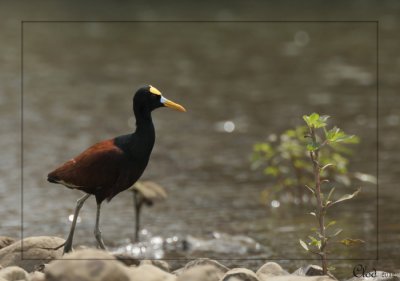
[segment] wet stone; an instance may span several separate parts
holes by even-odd
[[[10,237],[4,236],[0,236],[0,249],[1,249],[9,245],[10,245],[16,241],[15,239]]]
[[[140,263],[140,265],[143,265],[148,264],[153,265],[167,272],[170,272],[170,267],[168,263],[162,260],[142,260]]]
[[[322,267],[321,267],[317,265],[308,265],[297,269],[296,271],[292,273],[293,275],[304,276],[321,276],[325,275],[323,273]],[[328,274],[327,274],[331,279],[336,280],[336,279],[332,274],[328,272]]]
[[[219,269],[212,265],[198,265],[189,268],[179,275],[178,279],[176,280],[181,281],[220,281],[224,274]]]
[[[15,265],[21,267],[25,270],[29,272],[34,271],[36,266],[51,261],[51,260],[61,258],[62,254],[62,248],[55,250],[52,249],[62,244],[65,240],[61,238],[48,236],[40,236],[38,237],[30,237],[26,238],[21,241],[14,242],[14,243],[5,247],[0,250],[0,263],[4,267]]]
[[[54,261],[47,265],[45,269],[45,273],[46,281],[93,281],[105,281],[109,280],[118,281],[130,281],[127,271],[127,268],[113,256],[107,252],[95,249],[86,249],[73,252],[66,255],[60,260]]]
[[[143,264],[145,265],[141,265],[138,267],[132,267],[127,269],[130,279],[130,281],[176,281],[176,276],[167,272],[164,271],[157,267],[153,265],[147,264]],[[113,280],[115,279],[111,279],[109,280]]]
[[[268,280],[266,279],[272,277],[277,276],[285,276],[290,274],[282,268],[280,265],[274,262],[268,262],[262,266],[257,270],[256,275],[262,280]]]
[[[0,280],[4,279],[5,280],[9,281],[20,280],[28,280],[28,274],[25,270],[20,267],[16,266],[9,266],[11,267],[2,268],[4,269],[0,270]]]
[[[122,254],[113,254],[113,255],[117,260],[121,262],[127,266],[138,266],[140,264],[140,260],[137,259],[137,258],[125,253],[120,253]]]
[[[230,270],[229,269],[229,268],[225,266],[218,262],[218,261],[206,258],[200,258],[202,259],[198,259],[191,261],[185,265],[185,267],[181,270],[185,271],[193,267],[203,265],[208,265],[213,266],[218,269],[221,273],[225,273]]]
[[[321,267],[317,265],[306,265],[308,266],[304,266],[298,269],[294,272],[293,271],[293,275],[306,276],[320,276],[324,275]]]
[[[45,276],[45,274],[41,272],[37,271],[30,273],[29,276],[28,280],[31,281],[46,281]]]
[[[261,281],[256,274],[252,271],[248,269],[244,268],[235,268],[233,269],[232,269],[227,272],[226,273],[221,280],[222,281]]]

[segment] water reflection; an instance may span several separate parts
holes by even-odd
[[[222,132],[231,133],[235,131],[236,126],[234,122],[229,120],[230,121],[226,121],[218,122],[215,124],[215,129],[218,131]]]
[[[266,257],[271,255],[271,250],[267,247],[263,246],[251,238],[243,235],[231,235],[219,232],[213,232],[211,237],[202,238],[189,235],[183,237],[175,236],[164,238],[160,236],[154,236],[147,230],[145,229],[141,231],[140,236],[141,242],[136,243],[122,242],[120,246],[113,248],[112,251],[117,254],[128,254],[136,258],[145,259],[160,259],[177,252],[184,253],[189,256],[193,253],[201,253],[228,254],[243,255],[241,256],[246,257],[250,254],[262,254]]]
[[[68,216],[68,221],[72,222],[74,218],[74,214],[72,214]],[[80,223],[81,222],[81,218],[79,215],[76,221],[76,223]]]
[[[307,45],[309,43],[310,39],[309,35],[306,31],[300,30],[295,33],[294,39],[294,43],[299,47],[303,47]]]

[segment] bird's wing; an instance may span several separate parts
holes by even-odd
[[[114,145],[114,140],[112,139],[95,144],[74,158],[68,161],[53,171],[48,176],[48,181],[62,184],[70,188],[82,190],[89,193],[95,192],[96,189],[104,187],[110,187],[114,185],[118,179],[119,175],[119,169],[126,159],[122,150]]]

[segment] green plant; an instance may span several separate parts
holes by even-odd
[[[329,130],[326,129],[328,116],[321,116],[316,113],[312,114],[303,116],[307,126],[308,132],[305,136],[307,140],[306,148],[312,164],[314,180],[312,185],[305,185],[307,188],[316,199],[316,210],[310,213],[317,219],[318,228],[315,231],[315,235],[310,235],[308,243],[300,240],[301,246],[307,251],[320,257],[322,264],[323,273],[327,274],[328,270],[327,257],[327,250],[329,242],[341,233],[343,229],[336,229],[331,231],[332,226],[336,224],[336,221],[332,221],[326,222],[326,215],[329,208],[335,205],[351,199],[359,193],[360,189],[350,194],[346,194],[338,199],[333,199],[335,187],[330,187],[329,193],[326,195],[322,188],[329,183],[329,180],[323,177],[324,171],[335,168],[335,163],[322,163],[324,147],[335,146],[339,144],[354,143],[356,137],[352,135],[346,135],[343,131],[336,127]],[[348,239],[339,241],[345,245],[349,245],[362,242],[360,239]]]
[[[299,203],[307,202],[310,198],[304,189],[304,185],[311,186],[314,180],[314,171],[313,164],[309,160],[309,153],[303,148],[309,145],[308,140],[304,136],[308,134],[309,128],[306,126],[300,126],[285,131],[277,137],[274,133],[268,137],[268,141],[255,144],[253,148],[252,163],[253,168],[263,168],[264,173],[269,179],[269,185],[262,192],[261,200],[265,204],[273,199],[289,198],[290,202]],[[355,180],[375,182],[374,176],[349,171],[349,158],[353,152],[348,146],[342,145],[347,143],[357,144],[360,140],[355,136],[350,138],[344,139],[343,132],[334,127],[329,133],[330,143],[326,147],[323,154],[319,155],[319,163],[323,166],[330,164],[334,165],[336,169],[322,169],[321,176],[338,185],[350,186]]]

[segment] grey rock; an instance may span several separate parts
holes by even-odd
[[[16,241],[15,239],[7,236],[0,236],[0,249],[1,249],[9,245],[10,245]]]
[[[127,268],[127,271],[129,275],[130,279],[130,281],[176,281],[176,276],[170,273],[164,271],[157,267],[153,265],[148,264],[144,264],[138,267],[133,267]],[[116,279],[109,279],[114,281]]]
[[[28,279],[30,281],[46,281],[45,276],[45,274],[41,272],[37,271],[30,273]]]
[[[107,252],[95,249],[86,249],[84,250],[75,251],[66,255],[62,259],[49,263],[45,268],[45,273],[46,281],[107,281],[111,280],[116,281],[129,281],[130,279],[126,267],[113,256]]]
[[[262,266],[257,270],[256,274],[259,278],[261,280],[266,280],[271,277],[278,276],[285,276],[290,274],[282,268],[280,265],[274,262],[268,262]]]
[[[121,262],[127,266],[137,266],[140,264],[140,260],[137,259],[137,258],[125,253],[122,253],[118,254],[113,254],[113,255],[117,260]]]
[[[222,273],[222,275],[229,271],[229,268],[225,266],[218,262],[218,261],[206,258],[201,258],[188,262],[184,267],[173,272],[174,274],[179,276],[189,269],[193,267],[195,267],[203,265],[209,265],[215,267],[218,271]]]
[[[293,271],[293,275],[306,276],[322,276],[323,274],[322,268],[320,266],[316,265],[308,265],[297,269],[294,273]]]
[[[252,271],[248,269],[244,268],[235,268],[230,270],[222,277],[221,281],[261,281],[256,274]]]
[[[36,271],[44,273],[44,272],[46,265],[47,264],[39,264],[34,267],[34,271],[32,272],[36,272]]]
[[[185,268],[183,267],[181,268],[179,268],[173,271],[172,274],[176,275],[174,276],[179,276],[183,274],[185,272]]]
[[[28,280],[28,274],[25,270],[20,267],[16,266],[9,266],[11,267],[2,268],[4,269],[0,270],[0,280],[3,279],[9,281],[24,280]]]
[[[296,271],[292,273],[293,275],[304,276],[324,276],[322,267],[316,265],[308,265],[297,269]],[[331,278],[331,279],[336,280],[336,279],[329,271],[327,275]]]
[[[182,273],[178,278],[177,280],[180,281],[218,281],[223,277],[224,273],[222,273],[220,269],[219,269],[213,265],[198,265],[189,268]]]
[[[170,272],[170,268],[169,264],[165,261],[161,260],[142,260],[140,263],[140,265],[143,265],[148,264],[153,265],[167,272]]]
[[[0,264],[4,267],[13,266],[13,265],[21,267],[25,270],[29,272],[34,271],[35,267],[46,262],[56,259],[61,258],[62,254],[62,248],[57,250],[52,249],[62,244],[65,240],[61,238],[56,237],[42,236],[39,237],[29,237],[9,245],[4,248],[0,249]]]

